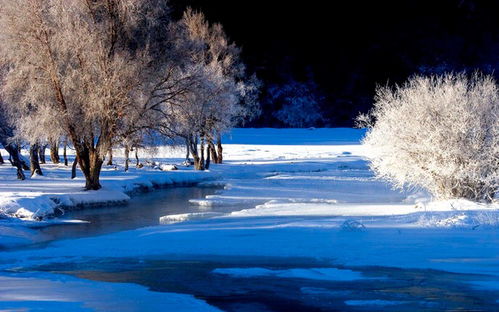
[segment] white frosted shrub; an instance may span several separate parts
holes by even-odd
[[[476,74],[469,78],[463,74],[449,74],[442,76],[427,77],[415,76],[403,85],[394,88],[382,87],[377,89],[374,107],[369,113],[358,117],[359,123],[369,128],[363,142],[369,149],[372,170],[380,177],[387,180],[399,188],[406,187],[422,188],[428,190],[438,199],[463,198],[479,201],[492,201],[498,190],[499,160],[499,102],[498,87],[494,79],[490,76]]]

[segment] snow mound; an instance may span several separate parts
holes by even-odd
[[[163,164],[158,167],[163,171],[169,171],[178,170],[178,169],[175,165],[169,164]]]

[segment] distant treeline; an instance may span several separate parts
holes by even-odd
[[[479,69],[483,72],[497,74],[499,51],[499,1],[462,0],[334,1],[311,0],[305,3],[284,1],[176,0],[174,4],[180,9],[187,5],[202,9],[210,20],[220,21],[226,27],[229,37],[243,47],[242,55],[245,62],[265,84],[261,95],[262,115],[246,126],[277,127],[307,125],[324,126],[352,126],[354,117],[360,112],[366,112],[372,105],[376,85],[399,83],[414,74],[438,73]],[[285,96],[275,97],[276,88],[281,87],[287,88],[297,82],[311,86],[311,91],[303,95],[289,94],[287,98],[308,98],[312,92],[315,101],[309,109],[322,117],[313,116],[307,123],[299,120],[291,126],[280,111],[286,105]]]

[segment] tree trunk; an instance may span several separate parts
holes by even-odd
[[[190,150],[189,142],[190,141],[186,140],[186,156],[185,160],[188,162],[189,162]]]
[[[217,136],[217,164],[221,164],[223,161],[223,150],[221,136],[219,133]]]
[[[188,139],[188,144],[190,148],[190,153],[193,157],[194,161],[194,165],[196,170],[203,170],[204,168],[204,161],[201,161],[201,160],[198,153],[197,144],[197,138],[190,137],[192,138]]]
[[[139,168],[140,164],[139,158],[138,155],[138,147],[135,147],[135,155],[136,163],[136,167]]]
[[[113,164],[113,152],[112,148],[109,148],[108,153],[108,160],[107,164],[108,166],[112,166]]]
[[[28,163],[29,163],[29,160],[26,160],[23,155],[19,152],[19,157],[23,170],[30,170],[30,167]]]
[[[60,158],[58,152],[59,147],[59,143],[58,140],[54,140],[50,145],[50,156],[52,163],[56,164],[60,163]]]
[[[78,163],[78,159],[76,155],[72,165],[71,175],[71,179],[72,179],[76,178],[76,168]]]
[[[85,188],[88,190],[97,190],[101,188],[100,179],[100,174],[103,162],[102,160],[98,159],[91,159],[98,157],[94,155],[91,158],[88,177],[87,175],[86,178],[86,184]]]
[[[201,138],[200,143],[200,153],[199,168],[197,168],[195,169],[201,170],[205,170],[204,164],[205,166],[205,162],[204,143],[204,138]]]
[[[75,146],[77,153],[78,164],[85,177],[86,181],[85,190],[97,190],[101,188],[100,181],[99,182],[101,168],[104,162],[103,159],[99,153],[97,148],[90,148],[85,145]]]
[[[15,167],[17,168],[17,178],[20,180],[25,180],[25,176],[23,170],[23,166],[24,168],[23,162],[21,159],[18,148],[15,144],[11,144],[11,143],[7,144],[4,142],[2,142],[2,146],[3,145],[5,150],[9,153],[10,157],[11,164]]]
[[[30,146],[30,167],[31,177],[35,174],[39,175],[43,175],[42,171],[40,167],[39,158],[39,146],[36,142]]]
[[[67,148],[67,140],[65,140],[64,143],[63,153],[64,165],[67,166],[68,166]]]
[[[125,155],[125,171],[127,172],[129,169],[129,159],[130,149],[128,145],[126,143],[125,146],[125,151],[124,149]]]
[[[205,168],[207,170],[209,169],[211,161],[211,157],[212,151],[211,145],[208,144],[207,147],[206,157]]]
[[[43,145],[39,145],[39,150],[38,148],[39,154],[39,160],[40,164],[45,164],[46,162],[45,154],[46,148],[47,145],[45,144],[41,144]]]
[[[219,164],[218,157],[215,146],[212,140],[208,140],[208,151],[210,154],[212,160],[215,164]]]
[[[4,164],[4,160],[1,154],[0,155],[0,164]]]

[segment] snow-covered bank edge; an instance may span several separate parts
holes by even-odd
[[[152,191],[161,188],[173,186],[193,186],[203,182],[211,181],[221,178],[219,174],[209,171],[179,170],[167,172],[163,171],[139,170],[130,173],[117,176],[103,176],[102,182],[103,188],[97,191],[84,191],[83,186],[84,182],[81,178],[72,181],[80,182],[81,186],[63,186],[57,190],[52,188],[47,192],[14,192],[0,198],[0,218],[14,218],[26,221],[41,220],[62,214],[67,210],[123,204],[129,201],[134,194]],[[54,182],[47,178],[47,183]]]

